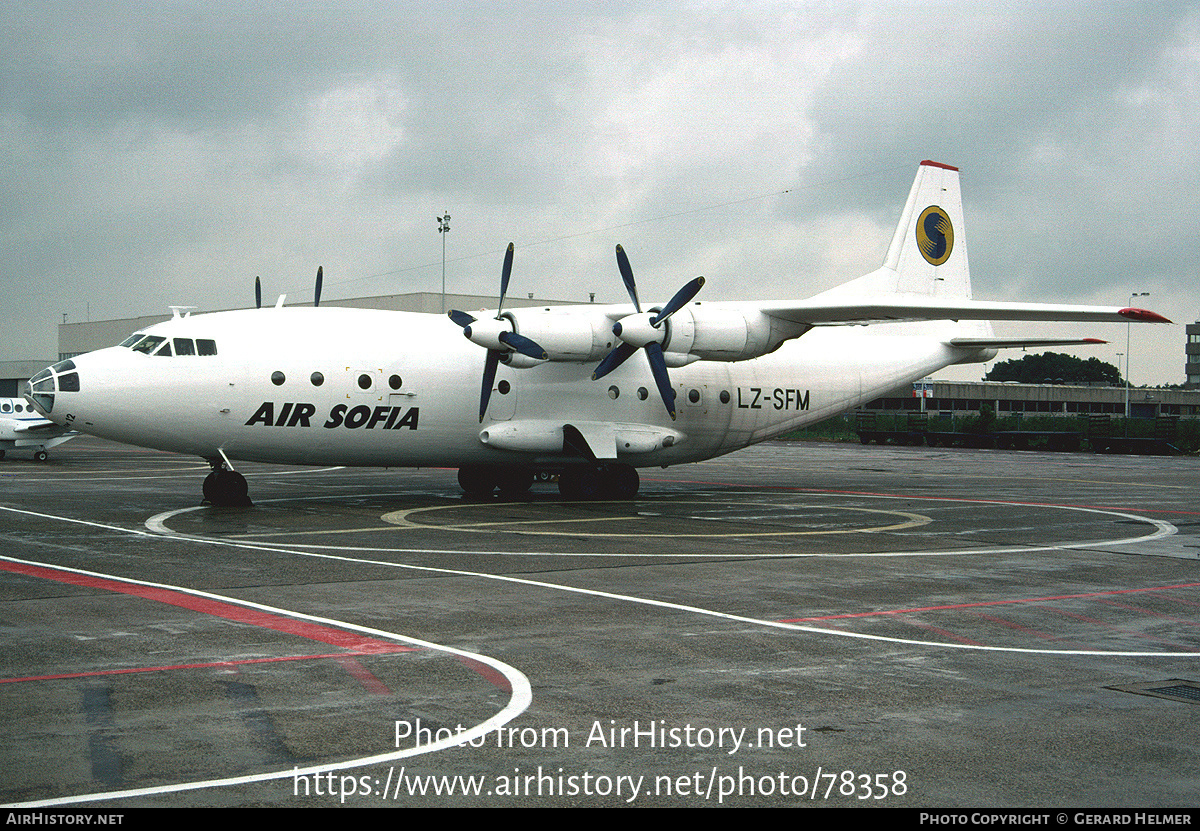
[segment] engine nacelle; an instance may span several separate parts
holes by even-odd
[[[691,355],[700,360],[739,361],[760,357],[774,351],[785,340],[799,336],[812,327],[807,324],[784,321],[767,315],[756,309],[718,306],[698,303],[682,308],[667,321],[668,335],[663,345],[664,352]]]
[[[785,340],[801,335],[812,327],[804,323],[794,323],[769,316],[754,308],[713,304],[694,303],[680,309],[660,325],[664,333],[663,338],[654,337],[657,332],[648,330],[646,321],[657,308],[642,314],[631,313],[616,319],[599,309],[521,309],[503,312],[504,326],[534,341],[545,350],[549,361],[597,363],[624,339],[613,333],[614,323],[622,322],[621,330],[639,347],[652,340],[661,342],[667,366],[681,366],[698,360],[741,361],[769,354]],[[518,369],[535,366],[542,362],[512,352],[505,361]]]
[[[545,311],[536,309],[520,309],[504,312],[503,317],[512,323],[514,331],[534,341],[545,350],[549,361],[578,362],[600,361],[617,343],[617,339],[611,330],[612,322],[606,315],[594,312],[580,313],[568,310]],[[517,362],[512,365],[536,365]]]

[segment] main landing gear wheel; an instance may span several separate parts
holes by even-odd
[[[202,489],[205,501],[215,506],[226,507],[246,507],[251,506],[252,502],[248,496],[248,486],[245,477],[239,473],[222,467],[214,470],[205,478]]]
[[[512,498],[529,491],[534,481],[533,471],[526,468],[513,468],[482,466],[466,466],[459,469],[457,476],[460,486],[469,497],[489,497],[498,487],[502,497]]]
[[[34,453],[33,459],[38,462],[46,462],[48,459],[48,453],[44,450],[39,450]]]
[[[567,499],[578,500],[607,499],[632,499],[637,493],[640,486],[640,478],[636,470],[631,465],[615,464],[594,468],[573,468],[563,471],[559,478],[560,493]]]

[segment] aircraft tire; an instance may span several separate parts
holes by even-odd
[[[613,498],[622,500],[635,498],[640,486],[640,477],[636,469],[631,466],[622,464],[609,467],[605,472],[605,477],[607,489]]]
[[[498,486],[502,495],[512,497],[528,492],[533,485],[534,477],[532,470],[525,468],[512,468],[501,470],[498,479]]]
[[[5,450],[1,449],[0,450],[0,459],[3,459],[5,455]]]
[[[47,452],[43,450],[40,450],[35,452],[33,457],[35,461],[40,462],[45,462],[48,460],[48,456]]]
[[[499,478],[495,469],[483,466],[466,466],[459,469],[457,475],[459,485],[466,494],[473,496],[489,496],[493,493],[497,486]]]
[[[214,471],[205,478],[202,488],[204,499],[214,506],[229,507],[244,507],[252,504],[248,496],[248,485],[245,477],[238,472],[223,469]]]
[[[606,477],[602,476],[599,470],[588,468],[580,468],[564,470],[559,479],[559,491],[565,498],[573,500],[590,500],[602,497],[605,492]]]

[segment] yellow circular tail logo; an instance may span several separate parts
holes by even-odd
[[[916,242],[923,256],[930,264],[937,266],[945,263],[950,256],[954,246],[954,235],[952,223],[944,210],[937,206],[930,206],[923,211],[916,224]]]

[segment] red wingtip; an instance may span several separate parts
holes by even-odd
[[[1130,320],[1140,322],[1172,323],[1172,321],[1154,312],[1148,310],[1136,308],[1125,308],[1119,311],[1119,315]]]
[[[1101,339],[1093,338],[1086,338],[1082,341],[1085,343],[1092,344],[1105,344],[1109,342]]]

